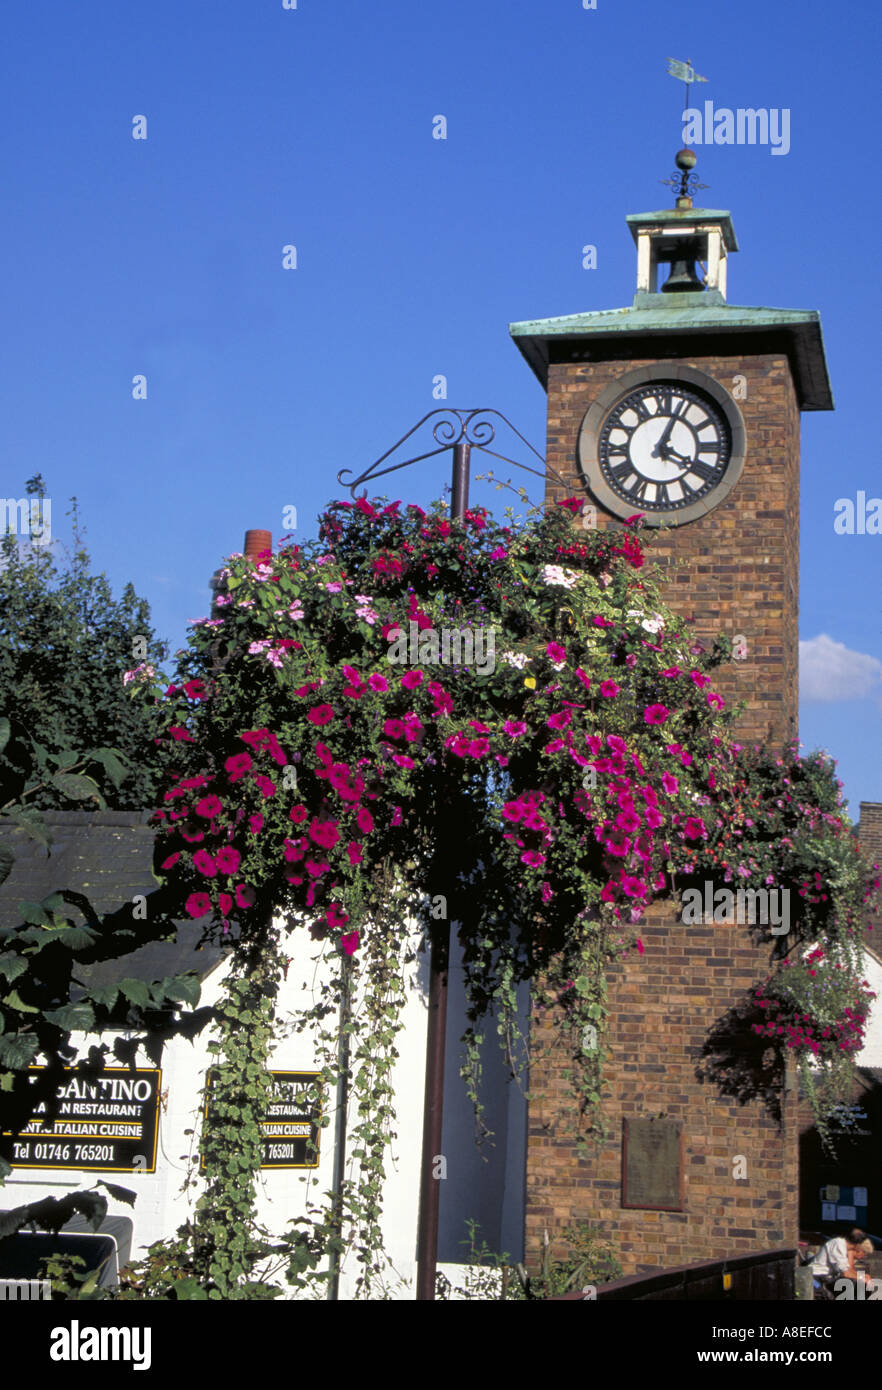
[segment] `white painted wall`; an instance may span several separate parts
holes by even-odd
[[[516,1087],[506,1079],[492,1023],[485,1058],[485,1089],[488,1099],[488,1121],[497,1134],[486,1163],[475,1148],[472,1110],[459,1075],[459,1037],[465,1026],[461,963],[453,929],[443,1145],[448,1175],[442,1188],[439,1261],[453,1284],[459,1282],[463,1273],[452,1265],[463,1260],[464,1217],[475,1216],[490,1247],[522,1259],[526,1117],[525,1102]],[[109,1197],[109,1214],[130,1217],[134,1223],[133,1258],[154,1241],[171,1236],[191,1213],[201,1187],[182,1190],[188,1174],[195,1175],[203,1080],[208,1061],[208,1029],[192,1043],[178,1038],[166,1045],[163,1056],[161,1090],[168,1095],[159,1119],[156,1173],[131,1174],[15,1169],[0,1197],[5,1208],[91,1186],[101,1177],[136,1190],[134,1209]],[[423,953],[411,970],[394,1078],[398,1135],[387,1158],[383,1224],[387,1252],[390,1258],[389,1297],[413,1299],[425,1067],[428,961]],[[322,1131],[319,1166],[313,1170],[261,1170],[258,1183],[258,1217],[272,1232],[282,1234],[288,1223],[329,1191],[333,1185],[335,1093],[331,1090],[325,1100],[332,1124]],[[303,1006],[305,992],[319,989],[322,978],[319,947],[303,932],[286,938],[293,960],[279,993],[277,1040],[270,1064],[276,1070],[315,1070],[318,1066],[308,1037],[286,1026],[294,1008]],[[228,966],[224,962],[204,979],[201,1004],[216,1004]],[[351,1254],[341,1269],[340,1297],[352,1298],[358,1270]],[[81,1050],[96,1039],[79,1037]],[[137,1065],[153,1065],[142,1055]]]

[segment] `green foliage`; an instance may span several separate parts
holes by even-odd
[[[564,1256],[553,1256],[553,1247],[546,1238],[540,1274],[529,1279],[528,1296],[532,1299],[545,1299],[610,1282],[621,1276],[621,1268],[613,1242],[592,1227],[575,1223],[566,1229],[562,1238],[569,1248]]]
[[[90,573],[90,558],[83,543],[74,499],[73,508],[74,549],[64,569],[58,566],[55,547],[21,542],[10,532],[0,538],[0,708],[5,712],[0,731],[0,807],[13,801],[43,808],[68,806],[72,801],[139,810],[153,801],[158,771],[153,742],[156,707],[132,700],[124,681],[125,673],[140,666],[152,671],[167,655],[167,646],[152,633],[149,606],[128,583],[117,600],[105,575]]]
[[[308,929],[333,967],[331,985],[295,1022],[317,1034],[324,1079],[348,1081],[357,1117],[350,1150],[359,1171],[347,1177],[291,1260],[298,1278],[319,1250],[354,1249],[360,1264],[359,1293],[382,1287],[384,1271],[380,1224],[384,1153],[394,1134],[391,1083],[404,992],[402,980],[412,922],[433,930],[428,905],[441,895],[464,943],[468,1020],[464,1074],[479,1109],[480,1041],[494,1026],[514,1075],[524,1075],[531,1061],[517,1019],[518,986],[531,980],[534,1000],[572,1047],[573,1127],[583,1135],[596,1120],[602,1089],[607,970],[611,961],[643,945],[637,933],[646,907],[691,878],[719,874],[725,883],[800,885],[811,856],[838,884],[827,907],[820,892],[805,893],[796,938],[857,929],[859,879],[826,770],[818,762],[747,753],[732,739],[732,712],[713,688],[713,672],[731,653],[723,640],[708,653],[660,598],[660,576],[649,571],[637,527],[594,533],[577,528],[578,498],[550,508],[514,531],[475,509],[458,523],[437,503],[430,512],[363,500],[333,504],[321,519],[319,541],[250,560],[231,556],[214,616],[195,625],[163,710],[166,779],[156,860],[179,906],[232,948],[234,981],[277,978],[280,954],[269,921],[275,911],[293,933]],[[262,1000],[240,995],[238,982],[228,997],[218,1056],[230,1097],[205,1127],[207,1189],[194,1223],[186,1265],[211,1297],[263,1297],[268,1286],[254,1274],[271,1256],[255,1227],[252,1202],[274,989]],[[407,652],[410,629],[426,634],[493,630],[494,669]],[[563,1265],[546,1271],[549,1290],[613,1259],[596,1236],[581,1235]],[[149,705],[159,687],[145,678],[135,693]],[[394,633],[404,634],[404,655],[391,656]],[[338,1014],[349,1054],[337,1055]],[[235,1030],[242,1021],[254,1033],[247,1045]]]

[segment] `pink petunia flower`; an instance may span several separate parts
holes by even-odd
[[[600,690],[601,695],[606,698],[614,698],[620,691],[621,687],[611,680],[608,680],[601,683]]]
[[[661,704],[654,704],[647,707],[644,711],[644,722],[650,725],[660,725],[666,722],[670,712],[667,707]]]
[[[324,704],[315,707],[309,711],[307,717],[310,722],[317,726],[322,726],[328,724],[334,717],[334,710],[329,704]]]
[[[204,876],[209,877],[214,877],[217,872],[215,861],[209,853],[205,850],[199,849],[193,856],[193,864],[197,871]]]
[[[229,874],[235,873],[241,860],[241,855],[236,849],[230,846],[224,846],[216,851],[215,860],[218,868],[222,873]]]
[[[190,917],[196,919],[201,918],[211,911],[211,900],[208,894],[204,892],[195,892],[190,894],[185,903],[185,909]]]
[[[240,753],[227,758],[224,765],[229,778],[230,782],[237,782],[254,765],[251,756],[247,753]]]

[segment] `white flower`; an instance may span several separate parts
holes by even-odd
[[[523,669],[529,662],[529,656],[523,653],[517,653],[510,651],[502,654],[502,659],[508,664],[519,669]]]
[[[555,585],[571,589],[580,577],[577,572],[554,565],[545,565],[542,571],[542,580],[547,585]]]
[[[664,620],[661,615],[655,614],[650,618],[646,617],[642,610],[629,610],[626,616],[630,618],[637,618],[641,619],[641,626],[647,631],[655,635],[664,628]]]

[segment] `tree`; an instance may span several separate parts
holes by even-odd
[[[140,809],[153,803],[156,781],[154,705],[130,700],[128,686],[166,659],[168,648],[152,631],[149,606],[128,583],[117,600],[104,573],[92,574],[75,497],[72,502],[74,552],[60,569],[53,546],[18,540],[10,531],[0,541],[0,706],[11,723],[0,773],[0,806],[19,797],[30,779],[29,805],[45,808],[68,806],[72,800],[104,802],[113,809]],[[93,783],[64,781],[71,768],[72,749],[79,752],[78,771],[88,774]],[[46,487],[39,474],[25,484],[28,495],[42,499]],[[35,784],[31,777],[32,757],[43,775]]]

